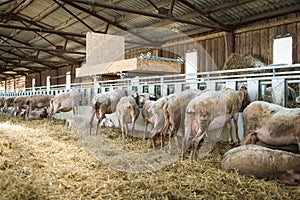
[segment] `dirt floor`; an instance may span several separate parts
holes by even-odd
[[[62,120],[56,120],[50,124],[47,120],[26,121],[1,115],[0,120],[0,185],[1,199],[119,199],[247,199],[300,199],[300,186],[288,186],[273,180],[268,181],[240,175],[235,172],[225,172],[220,169],[220,160],[225,152],[231,148],[228,144],[218,142],[214,147],[212,152],[196,162],[190,162],[188,158],[181,162],[178,151],[170,155],[167,150],[163,150],[150,148],[148,142],[137,138],[128,138],[123,142],[120,130],[109,128],[102,129],[99,135],[90,135],[85,131],[67,129]]]

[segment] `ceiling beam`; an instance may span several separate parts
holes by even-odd
[[[90,26],[86,23],[80,18],[72,12],[59,2],[56,0],[52,0],[56,3],[63,9],[68,13],[75,18],[86,27],[90,30],[97,33],[105,33],[101,31],[97,31],[95,30]]]
[[[98,1],[96,2],[93,0],[62,0],[65,2],[69,2],[67,3],[74,2],[95,6],[97,6],[120,11],[137,14],[140,15],[151,17],[162,19],[166,19],[177,22],[189,24],[216,29],[224,30],[228,31],[228,30],[223,28],[223,27],[218,26],[200,22],[198,22],[190,20],[177,18],[167,15],[157,13],[142,11],[144,10],[139,10],[125,7],[113,4],[109,4]]]
[[[47,52],[49,52],[53,51],[51,52],[66,53],[75,54],[86,55],[86,53],[84,52],[73,51],[64,49],[51,49],[38,47],[26,46],[14,45],[6,44],[8,45],[4,44],[0,44],[0,49],[1,47],[10,48],[27,49],[33,50],[37,50]]]
[[[150,43],[148,44],[152,46],[159,45],[161,44],[157,44],[153,41],[148,39],[143,36],[138,35],[138,34],[133,32],[127,28],[121,25],[103,17],[98,14],[83,7],[73,3],[66,0],[61,0],[64,1],[68,4],[74,7],[95,17],[99,19],[116,27],[124,31],[127,31],[131,33],[136,36],[141,38]]]
[[[170,5],[168,13],[169,16],[172,17],[172,13],[174,8],[175,2],[177,0],[170,0]]]
[[[14,0],[7,0],[7,1],[0,3],[0,6],[2,6],[11,2],[16,1]]]
[[[65,66],[63,65],[74,64],[79,64],[82,62],[78,61],[72,61],[74,62],[66,61],[49,60],[48,60],[36,58],[37,57],[25,57],[21,56],[15,57],[9,57],[1,56],[0,54],[1,58],[8,60],[17,61],[21,62],[22,61],[30,61],[38,63],[42,65],[45,65],[50,63],[56,65],[51,65],[51,68],[55,68],[60,67],[57,65]],[[2,50],[0,49],[0,51],[4,51]]]
[[[253,2],[253,0],[236,0],[234,1],[230,1],[224,2],[220,4],[213,6],[205,8],[203,8],[203,11],[207,13],[218,12],[216,11],[227,9],[241,5],[249,2]]]
[[[22,62],[21,61],[21,57],[22,58],[26,59],[30,59],[23,56],[9,51],[2,49],[0,49],[0,51],[2,51],[9,54],[13,55],[17,57],[18,58],[15,59],[7,58],[2,55],[0,55],[1,58],[6,60],[7,61],[11,61],[16,60],[20,61],[18,63]],[[34,61],[34,62],[45,66],[50,69],[53,68],[55,68],[56,65],[50,65],[37,60],[38,61]],[[16,59],[19,58],[20,58],[20,59]]]
[[[291,7],[277,9],[275,10],[260,14],[246,17],[246,18],[234,21],[233,21],[230,23],[236,25],[238,24],[247,23],[260,20],[269,18],[277,16],[282,15],[289,13],[296,12],[300,10],[300,4],[296,5],[289,6]]]
[[[12,37],[8,36],[5,35],[0,33],[0,36],[4,37],[10,40],[17,42],[26,46],[34,47],[34,45],[32,45],[26,42],[16,39]],[[59,57],[65,60],[72,61],[76,61],[75,59],[65,56],[61,55],[58,53],[54,53],[50,51],[43,51],[53,56]]]
[[[23,21],[30,24],[30,25],[35,26],[39,28],[48,29],[46,26],[48,25],[41,24],[41,22],[38,23],[32,20],[28,19],[25,18],[15,14],[12,14],[9,19],[12,20],[18,21],[22,22]],[[79,44],[83,46],[85,46],[85,42],[79,40],[73,37],[68,36],[64,35],[58,35],[66,39],[72,41]],[[39,37],[45,37],[44,38],[48,35],[44,34],[40,34]],[[19,30],[18,33],[16,29],[16,32],[13,34],[10,35],[15,35],[22,31],[23,30]],[[30,41],[27,42],[30,43],[37,39],[38,37],[35,37],[35,39],[33,39]],[[52,27],[51,28],[52,30]]]
[[[216,24],[221,27],[223,27],[223,29],[231,29],[232,32],[233,28],[229,26],[227,26],[218,20],[211,16],[196,5],[186,0],[179,0],[179,2],[181,2],[183,4],[196,11],[203,17],[204,17],[215,24]]]
[[[87,36],[84,34],[80,34],[67,32],[52,30],[51,29],[37,28],[27,27],[14,25],[2,23],[0,23],[0,27],[4,28],[13,29],[18,29],[22,30],[31,31],[42,32],[55,34],[60,35],[64,35],[78,37],[84,38]]]

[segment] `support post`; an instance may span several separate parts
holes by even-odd
[[[68,92],[71,88],[71,73],[69,70],[66,74],[66,89]]]
[[[50,84],[51,86],[50,80],[50,76],[47,76],[46,81],[46,86],[47,94],[50,94]]]

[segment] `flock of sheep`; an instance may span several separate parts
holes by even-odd
[[[129,95],[124,91],[118,89],[98,94],[94,99],[92,103],[92,114],[90,120],[90,127],[89,131],[92,135],[92,128],[95,115],[97,119],[97,124],[96,135],[99,131],[99,126],[104,119],[106,119],[106,114],[116,113],[122,133],[123,140],[129,133],[128,128],[128,124],[132,124],[131,134],[135,136],[135,124],[141,112],[144,122],[144,134],[143,138],[149,138],[149,142],[151,146],[156,147],[156,138],[160,138],[161,147],[165,145],[165,140],[168,136],[169,151],[171,152],[175,142],[178,146],[178,130],[182,129],[183,134],[182,139],[182,160],[188,147],[191,146],[191,160],[196,160],[198,148],[201,143],[209,133],[209,131],[219,129],[226,125],[229,129],[230,137],[229,142],[233,143],[231,119],[233,119],[237,142],[239,144],[248,146],[240,146],[240,151],[249,156],[253,151],[256,156],[248,157],[248,161],[238,162],[238,160],[244,158],[245,156],[230,152],[226,153],[222,165],[223,169],[228,170],[238,169],[241,173],[254,175],[261,177],[281,178],[283,182],[293,185],[297,184],[300,179],[300,155],[288,152],[280,151],[281,156],[286,158],[288,154],[291,158],[288,165],[279,161],[275,163],[276,169],[268,170],[265,172],[259,167],[253,171],[253,158],[262,163],[272,156],[274,151],[280,150],[266,150],[256,145],[245,145],[250,143],[254,144],[259,141],[275,147],[297,144],[300,152],[300,108],[285,108],[274,104],[261,101],[255,101],[250,103],[246,86],[242,88],[238,91],[227,88],[220,91],[215,91],[192,89],[188,89],[178,93],[159,98],[158,100],[150,100],[150,95],[145,93],[141,94],[134,91]],[[81,94],[75,90],[68,92],[62,93],[54,97],[49,95],[35,95],[28,97],[17,97],[11,102],[8,97],[0,99],[0,107],[2,107],[2,112],[7,112],[10,106],[15,116],[22,115],[25,117],[33,116],[33,113],[38,113],[35,117],[45,117],[47,113],[45,107],[50,106],[49,120],[55,113],[73,111],[74,116],[77,107],[81,100]],[[243,112],[244,136],[241,143],[238,134],[238,114],[245,108]],[[149,123],[152,124],[152,128],[148,136],[147,128]],[[139,104],[143,105],[140,113]],[[36,108],[43,109],[38,112]],[[295,100],[299,103],[299,97]],[[268,162],[264,164],[268,167]]]

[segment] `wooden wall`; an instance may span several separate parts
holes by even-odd
[[[272,64],[273,44],[273,39],[287,35],[293,35],[293,63],[300,63],[300,55],[299,51],[300,45],[300,12],[299,12],[281,16],[247,24],[237,28],[233,31],[234,47],[234,52],[245,55],[249,54],[258,58],[266,64]],[[198,42],[189,42],[185,43],[179,42],[173,42],[174,46],[166,44],[163,52],[163,56],[173,55],[168,52],[173,52],[180,48],[180,53],[184,55],[186,52],[196,50],[198,51],[198,71],[208,71],[222,68],[226,60],[230,55],[229,44],[230,46],[229,40],[230,33],[213,33],[213,34],[202,36],[195,36],[194,39]]]
[[[254,23],[248,24],[235,30],[235,52],[242,54],[250,54],[259,58],[266,64],[272,64],[273,60],[273,41],[275,38],[287,35],[293,35],[293,63],[300,63],[300,55],[299,51],[300,45],[300,12],[294,13],[266,20],[260,21]]]
[[[125,58],[131,58],[136,57],[143,53],[151,52],[154,55],[172,58],[176,58],[179,56],[184,56],[187,52],[196,50],[198,53],[198,72],[217,70],[221,70],[226,60],[232,51],[236,53],[247,55],[250,54],[260,59],[267,64],[272,64],[273,43],[273,39],[280,35],[284,35],[288,34],[292,35],[294,40],[293,47],[294,48],[293,63],[300,63],[300,12],[296,12],[290,14],[281,16],[246,24],[235,29],[233,33],[221,32],[214,33],[203,35],[195,35],[193,42],[189,39],[180,39],[175,41],[171,41],[163,45],[161,49],[137,49],[126,53]],[[67,71],[71,71],[72,75],[72,82],[79,82],[81,79],[75,77],[75,70],[76,66],[64,67],[57,70],[54,70],[38,73],[28,75],[26,83],[27,83],[27,87],[31,87],[31,79],[36,78],[36,86],[46,85],[46,78],[49,74],[52,77],[62,77],[57,79],[51,79],[51,84],[65,84],[65,77],[63,77]],[[232,38],[233,43],[229,42]],[[231,44],[235,45],[230,48]],[[229,38],[231,34],[233,37]]]

